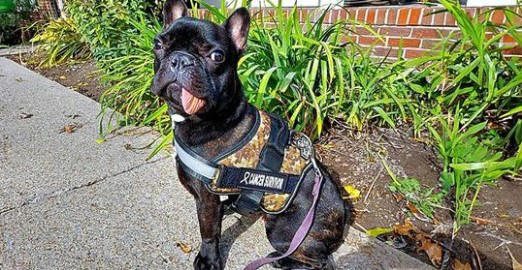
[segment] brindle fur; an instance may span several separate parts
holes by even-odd
[[[249,21],[248,12],[244,8],[236,10],[223,26],[183,16],[188,11],[181,0],[168,0],[164,8],[164,30],[157,38],[161,46],[155,49],[156,58],[155,67],[156,74],[153,82],[152,91],[162,97],[169,104],[169,113],[178,113],[186,117],[186,121],[175,126],[175,134],[198,154],[209,159],[236,144],[254,125],[255,118],[244,96],[237,73],[237,62],[244,48],[241,38],[245,39]],[[334,269],[329,256],[342,244],[343,231],[350,213],[347,205],[343,202],[338,188],[321,164],[324,180],[315,215],[315,219],[310,232],[296,252],[284,259],[273,264],[277,267],[287,269]],[[194,269],[223,269],[224,265],[222,261],[219,246],[224,205],[217,196],[209,191],[202,182],[192,179],[177,165],[179,179],[183,185],[195,198],[202,242],[200,250],[194,262]],[[284,253],[312,203],[312,191],[314,180],[314,173],[310,170],[288,210],[278,215],[264,215],[267,236],[277,254]],[[184,114],[179,98],[181,86],[191,89],[192,94],[207,101],[205,107],[195,115]],[[182,71],[170,66],[179,51],[189,52],[192,56],[186,58],[194,63]],[[220,64],[211,63],[205,56],[212,50],[214,46],[220,46],[225,54],[225,62]],[[236,32],[236,36],[232,35],[231,27],[238,27],[237,23],[242,23]]]

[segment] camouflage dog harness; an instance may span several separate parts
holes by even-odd
[[[205,159],[193,151],[176,136],[174,142],[179,164],[186,173],[198,180],[204,182],[210,192],[220,195],[239,195],[233,203],[233,209],[242,214],[248,214],[261,210],[270,214],[277,214],[283,212],[291,202],[307,172],[313,168],[312,159],[315,158],[312,144],[309,138],[304,134],[290,130],[285,122],[278,116],[255,110],[255,125],[250,131],[238,144],[210,160]]]

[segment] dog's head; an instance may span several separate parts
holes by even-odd
[[[250,19],[247,9],[239,8],[227,19],[223,25],[218,25],[212,22],[193,18],[188,16],[188,9],[182,0],[167,0],[163,9],[164,24],[162,32],[156,36],[154,46],[155,62],[154,66],[155,74],[151,88],[152,92],[161,97],[167,102],[170,113],[180,114],[185,117],[201,119],[225,109],[231,100],[238,96],[241,89],[237,73],[237,63],[246,45]]]

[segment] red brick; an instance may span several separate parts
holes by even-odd
[[[493,23],[498,24],[502,24],[504,20],[504,14],[501,10],[497,10],[493,12],[491,17],[490,20]]]
[[[411,37],[420,38],[441,38],[444,34],[445,31],[447,36],[447,30],[436,30],[436,28],[414,28],[412,32]]]
[[[425,49],[435,50],[439,50],[443,48],[444,47],[447,49],[452,46],[453,46],[455,42],[451,41],[449,41],[444,44],[440,41],[442,40],[422,40],[420,48]]]
[[[367,9],[365,8],[360,8],[362,9],[358,9],[357,16],[357,21],[362,22],[366,21],[365,20],[366,14]]]
[[[420,20],[421,10],[420,8],[412,8],[410,12],[410,16],[409,23],[411,25],[418,25]]]
[[[383,57],[385,56],[392,57],[396,58],[398,55],[398,49],[393,48],[381,47],[374,47],[373,50],[374,55]]]
[[[405,38],[407,39],[395,38],[389,38],[388,41],[388,46],[396,47],[400,47],[407,48],[405,47],[412,48],[418,48],[420,45],[421,40],[419,39],[413,39]]]
[[[456,29],[457,30],[453,30],[449,32],[446,30],[442,30],[445,32],[442,34],[446,33],[448,33],[444,35],[447,36],[449,36],[451,33],[451,40],[458,40],[462,38],[462,34],[460,30]]]
[[[453,26],[457,25],[456,22],[456,21],[452,14],[448,13],[447,12],[445,19],[445,25],[449,26]]]
[[[431,25],[432,19],[432,15],[430,14],[432,11],[432,9],[426,8],[425,7],[422,11],[421,16],[421,20],[420,24],[423,25]]]
[[[424,56],[427,51],[422,49],[406,49],[404,54],[405,58],[415,58]]]
[[[513,37],[509,35],[506,35],[502,37],[502,42],[505,43],[515,43],[516,41]]]
[[[381,25],[386,23],[385,19],[386,13],[386,9],[377,9],[376,12],[376,24],[377,24]]]
[[[398,25],[406,25],[408,22],[408,17],[411,10],[411,9],[407,8],[409,9],[400,9],[398,19]]]
[[[301,18],[301,22],[305,22],[310,13],[308,9],[302,9]]]
[[[381,27],[378,33],[384,36],[390,36],[407,37],[409,36],[412,30],[411,28],[407,27]]]
[[[354,43],[358,43],[358,36],[356,35],[342,35],[340,41],[341,39],[341,43],[349,43],[353,42]]]
[[[514,47],[514,48],[503,50],[502,53],[506,55],[522,55],[522,48],[520,47]]]
[[[471,18],[473,18],[475,15],[477,11],[475,8],[467,8],[466,11],[467,15]]]
[[[356,20],[357,11],[358,10],[353,8],[350,8],[346,9],[346,18],[350,20]]]
[[[440,26],[444,25],[445,21],[444,19],[445,17],[445,12],[441,13],[433,14],[434,18],[433,20],[433,24],[432,25]]]
[[[340,9],[339,12],[339,19],[343,21],[348,19],[348,14],[346,10],[344,9]]]
[[[331,10],[330,13],[331,14],[330,17],[330,23],[336,23],[338,21],[339,17],[339,10]]]
[[[359,42],[357,43],[364,45],[384,45],[384,42],[374,37],[364,36],[359,36],[358,40]]]
[[[354,32],[359,35],[371,35],[373,34],[364,27],[355,27]]]
[[[369,24],[374,24],[375,22],[375,16],[376,10],[374,9],[368,9],[366,17],[366,22]]]
[[[440,40],[431,40],[423,39],[421,44],[421,48],[426,49],[430,49],[435,48],[439,43],[440,45]]]
[[[388,10],[388,16],[386,24],[391,25],[396,25],[397,23],[397,13],[398,9],[392,8]]]
[[[290,14],[290,11],[287,9],[286,8],[283,12],[283,16],[286,18],[288,18]]]

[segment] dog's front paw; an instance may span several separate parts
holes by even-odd
[[[195,259],[193,265],[195,270],[222,270],[223,268],[222,262],[220,257],[213,258],[205,257],[203,257],[200,252]]]

